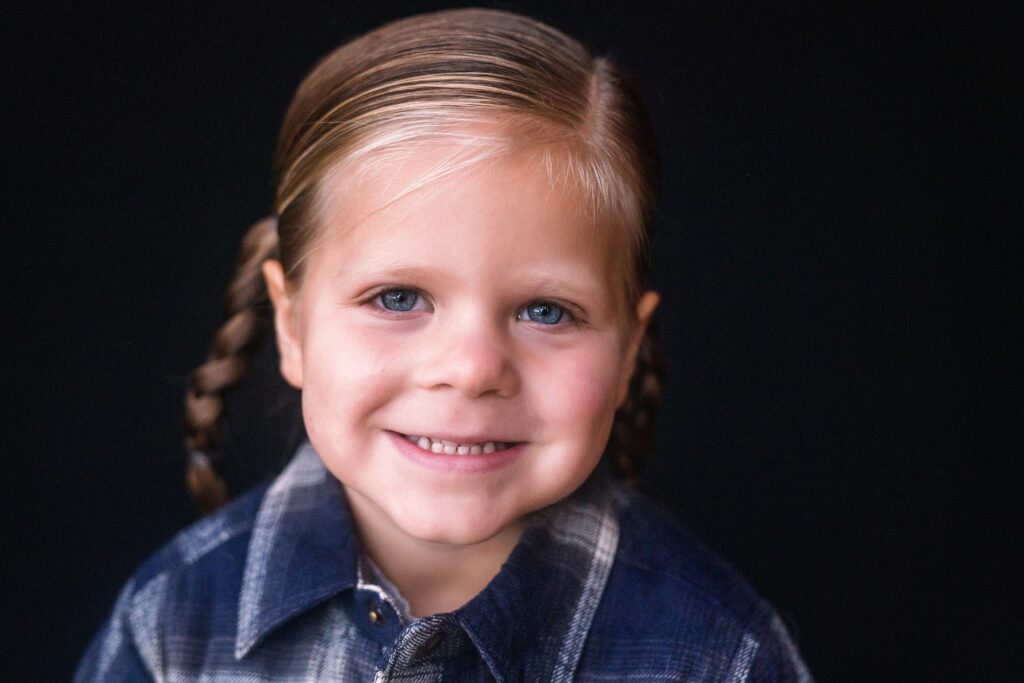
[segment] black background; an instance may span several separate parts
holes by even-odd
[[[660,317],[670,377],[646,488],[737,566],[788,618],[812,671],[822,680],[994,680],[1012,676],[1009,652],[1019,647],[1020,489],[1009,468],[1020,455],[1020,133],[1006,117],[1021,97],[1020,13],[976,5],[888,4],[516,2],[496,5],[532,13],[613,56],[639,77],[663,150],[665,181],[654,247],[654,285],[665,295]],[[42,3],[3,18],[4,314],[4,448],[7,548],[5,680],[65,680],[134,565],[195,516],[182,484],[181,397],[188,374],[205,354],[242,232],[271,209],[270,157],[279,122],[294,88],[314,61],[346,38],[439,2],[339,2],[86,5]],[[230,443],[243,484],[275,464],[294,426],[291,399],[279,397],[271,354],[262,354],[256,377],[242,388]]]

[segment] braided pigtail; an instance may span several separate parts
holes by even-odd
[[[654,420],[661,402],[661,386],[664,372],[655,323],[651,320],[638,349],[635,372],[631,378],[627,398],[616,414],[613,428],[614,452],[613,463],[615,471],[632,485],[637,484],[639,472],[651,450]]]
[[[243,238],[235,272],[225,298],[225,321],[216,334],[205,362],[194,371],[186,394],[184,425],[187,436],[185,442],[189,455],[186,476],[187,485],[201,513],[207,514],[226,502],[228,495],[227,486],[218,466],[220,437],[225,411],[224,393],[239,383],[249,366],[253,354],[262,338],[266,323],[265,308],[267,295],[261,269],[263,262],[278,255],[277,217],[268,217],[254,224]]]

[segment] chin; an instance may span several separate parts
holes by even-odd
[[[399,516],[393,520],[406,534],[422,541],[450,545],[472,545],[486,541],[496,536],[510,526],[518,522],[520,518],[491,518],[467,512],[463,515],[414,515],[403,518]]]

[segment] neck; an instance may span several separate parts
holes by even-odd
[[[396,526],[371,502],[359,495],[350,493],[349,501],[363,550],[396,588],[407,602],[414,617],[454,611],[468,602],[486,587],[497,574],[519,540],[526,525],[526,520],[519,520],[492,537],[473,544],[455,544],[427,541],[410,536]]]

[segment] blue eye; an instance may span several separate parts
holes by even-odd
[[[553,325],[558,323],[562,320],[564,313],[563,307],[550,302],[537,302],[527,305],[520,313],[517,319],[524,320],[528,320],[537,323],[547,325]]]
[[[418,293],[412,290],[406,289],[392,289],[381,293],[378,298],[382,307],[390,311],[405,312],[412,310],[419,298]]]

